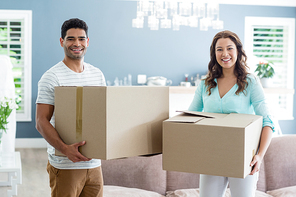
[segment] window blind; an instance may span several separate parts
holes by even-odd
[[[274,87],[279,87],[288,88],[287,55],[288,49],[287,36],[287,32],[284,26],[265,26],[253,25],[253,55],[261,59],[263,59],[274,64],[274,68],[276,72],[272,81]]]
[[[26,10],[0,10],[0,54],[9,56],[13,67],[13,74],[15,86],[15,90],[16,100],[19,107],[16,112],[17,112],[17,121],[31,121],[31,66],[31,49],[32,41],[31,43],[32,21],[32,11]]]
[[[291,18],[258,17],[245,17],[245,47],[248,58],[253,60],[248,62],[252,72],[256,69],[256,65],[261,61],[267,61],[273,63],[275,72],[274,76],[272,79],[272,88],[289,89],[294,89],[294,62],[295,40],[295,19]],[[273,115],[282,120],[293,119],[293,94],[284,94],[274,93],[266,95],[266,97]]]
[[[17,113],[23,113],[24,111],[24,102],[21,100],[25,99],[24,91],[24,75],[23,71],[24,67],[23,44],[23,40],[24,40],[22,36],[23,34],[22,29],[24,28],[22,27],[23,21],[21,20],[4,20],[6,21],[1,20],[0,23],[0,54],[9,56],[11,61],[13,65],[13,71],[15,86],[16,93],[16,97],[19,107],[17,110]]]

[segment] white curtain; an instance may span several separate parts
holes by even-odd
[[[13,76],[12,71],[12,67],[13,67],[9,57],[4,55],[0,55],[0,97],[4,96],[5,97],[15,99],[15,89]],[[5,152],[13,152],[15,151],[15,147],[16,127],[16,110],[13,110],[8,120],[7,131],[7,133],[4,133],[2,137],[2,151]]]

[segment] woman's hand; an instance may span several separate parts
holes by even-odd
[[[259,155],[255,155],[251,163],[250,164],[251,168],[252,166],[252,170],[250,174],[251,175],[253,175],[257,172],[259,172],[260,168],[263,158],[263,157]]]
[[[252,170],[250,174],[251,175],[252,175],[259,171],[260,169],[261,164],[264,156],[267,150],[269,145],[272,138],[272,134],[273,132],[271,127],[267,126],[265,126],[262,130],[259,149],[257,156],[256,154],[250,164],[251,168],[252,166]]]

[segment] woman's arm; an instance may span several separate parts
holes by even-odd
[[[272,135],[273,131],[271,127],[267,126],[266,126],[262,129],[261,136],[259,145],[259,149],[258,154],[255,155],[250,165],[250,166],[254,168],[252,170],[250,174],[251,175],[252,175],[259,171],[260,169],[261,164],[265,154],[268,148],[272,138]]]
[[[269,106],[268,106],[264,92],[264,91],[258,78],[254,78],[250,80],[251,102],[252,106],[253,104],[254,110],[256,115],[261,115],[263,118],[263,127],[269,126],[273,131],[274,129],[274,124],[273,120],[269,111]]]
[[[263,89],[258,78],[254,77],[250,82],[252,83],[251,86],[251,102],[254,108],[256,116],[257,115],[261,115],[263,118],[263,127],[260,140],[258,154],[255,155],[251,163],[250,164],[253,168],[250,174],[252,175],[259,171],[264,156],[268,148],[272,138],[272,136],[274,129],[274,123],[271,117],[268,107]]]

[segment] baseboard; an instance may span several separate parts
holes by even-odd
[[[16,138],[15,143],[15,148],[45,148],[47,147],[47,143],[45,139],[43,138]]]

